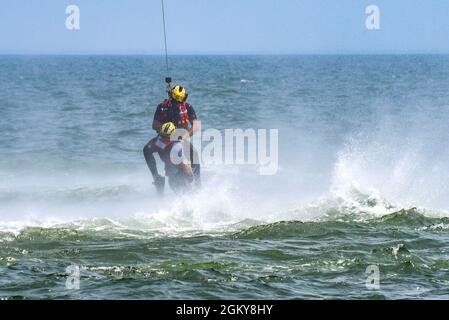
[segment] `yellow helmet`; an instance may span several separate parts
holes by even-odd
[[[171,95],[173,99],[181,103],[185,101],[186,100],[188,95],[186,89],[183,87],[179,85],[176,85],[171,91]]]
[[[168,138],[169,137],[170,137],[172,133],[176,130],[176,127],[173,122],[167,122],[162,125],[159,133],[163,136]]]

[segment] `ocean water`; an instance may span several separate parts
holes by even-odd
[[[156,106],[164,97],[164,58],[149,56],[0,56],[0,298],[13,299],[223,299],[449,299],[449,55],[362,56],[176,56],[169,58],[174,81],[187,87],[203,128],[279,129],[279,169],[276,175],[262,177],[253,165],[203,165],[203,189],[183,196],[167,192],[164,197],[157,197],[141,149],[152,136],[151,121]],[[66,287],[70,265],[79,268],[79,290]],[[367,286],[367,268],[374,265],[379,271],[379,287]]]

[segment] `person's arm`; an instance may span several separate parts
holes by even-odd
[[[196,119],[192,121],[192,127],[189,129],[188,130],[190,136],[192,136],[199,130],[200,126],[200,121]]]
[[[159,105],[156,110],[153,120],[152,127],[155,131],[159,132],[161,128],[163,123],[162,124],[161,115],[161,106]]]
[[[191,128],[189,130],[188,128],[189,136],[192,136],[199,130],[200,126],[200,122],[197,117],[196,113],[194,109],[191,105],[188,105],[187,112],[188,112],[189,120],[191,124]]]
[[[159,121],[154,119],[152,125],[152,127],[155,131],[160,132],[162,125],[163,124]]]

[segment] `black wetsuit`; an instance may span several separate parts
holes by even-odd
[[[154,120],[162,124],[168,122],[172,122],[179,128],[183,128],[188,129],[186,127],[181,125],[179,109],[180,103],[172,99],[165,101],[158,105],[154,116]],[[153,154],[158,150],[154,147],[154,143],[158,137],[155,137],[146,144],[143,150],[144,156],[155,182],[162,178],[158,173],[155,159]],[[192,168],[196,182],[200,184],[200,165],[197,151],[194,149],[192,144],[190,142],[190,159],[192,164]],[[185,105],[190,124],[197,119],[195,111],[190,104],[186,103]]]

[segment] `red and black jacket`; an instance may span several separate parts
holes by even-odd
[[[177,128],[189,129],[189,122],[191,123],[198,118],[197,117],[195,111],[191,105],[185,102],[184,103],[180,103],[174,100],[170,100],[166,99],[162,103],[158,105],[154,117],[154,119],[162,124],[168,122],[173,122]]]

